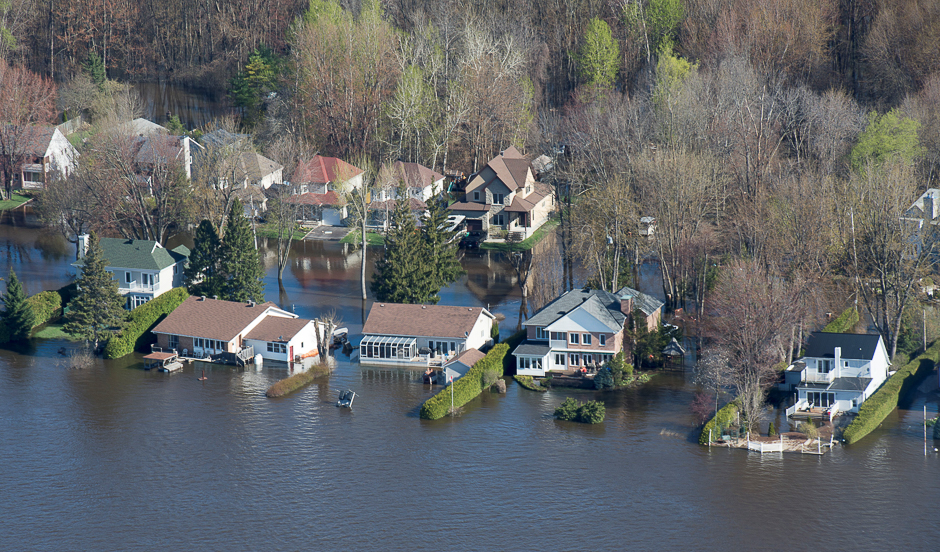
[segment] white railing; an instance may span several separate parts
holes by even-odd
[[[829,413],[829,421],[832,422],[834,417],[838,414],[839,410],[837,404],[838,403],[834,403],[830,406]]]
[[[784,446],[782,436],[780,441],[770,443],[755,441],[748,441],[748,450],[758,452],[762,454],[772,452],[783,452]]]
[[[835,376],[835,372],[831,371],[827,373],[813,372],[806,371],[804,375],[805,378],[804,381],[810,383],[832,383]]]
[[[808,402],[804,399],[800,399],[797,403],[790,407],[786,409],[786,417],[788,418],[798,411],[808,406]]]
[[[157,284],[144,284],[136,282],[125,283],[120,284],[120,289],[123,289],[133,291],[153,291],[160,286]]]

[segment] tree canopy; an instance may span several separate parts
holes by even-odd
[[[585,32],[584,41],[578,56],[581,77],[589,86],[599,89],[608,89],[612,87],[616,78],[620,63],[620,49],[613,37],[609,25],[604,21],[596,17],[589,22]]]
[[[90,233],[87,249],[82,259],[82,272],[77,281],[78,293],[70,303],[64,330],[68,333],[79,336],[93,342],[96,350],[101,337],[119,331],[124,324],[126,312],[124,308],[125,300],[118,292],[118,284],[106,270],[108,262],[105,258],[96,233]]]

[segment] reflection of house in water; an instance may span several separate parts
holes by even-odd
[[[521,293],[517,285],[518,278],[512,268],[507,261],[507,253],[483,250],[478,253],[468,254],[464,257],[463,267],[466,272],[466,285],[473,295],[483,304],[495,304],[504,302],[511,297],[516,298],[520,297]]]
[[[359,280],[361,251],[347,244],[343,244],[312,240],[297,241],[293,246],[288,269],[302,287],[307,289],[322,286],[330,281],[343,282]],[[371,261],[377,250],[370,247],[369,256]],[[367,276],[371,278],[371,267],[368,267]]]

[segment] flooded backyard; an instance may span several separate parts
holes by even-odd
[[[689,368],[664,371],[639,388],[617,392],[554,390],[539,395],[511,383],[505,396],[486,393],[466,406],[461,416],[430,422],[418,419],[419,405],[437,390],[421,383],[419,371],[362,367],[342,356],[333,376],[283,399],[265,399],[265,388],[288,374],[286,368],[267,363],[261,371],[195,363],[174,374],[144,372],[138,356],[99,362],[86,370],[65,370],[57,353],[61,340],[34,340],[28,351],[0,350],[0,463],[4,468],[0,513],[6,529],[0,533],[2,550],[442,550],[726,550],[730,545],[743,550],[933,550],[937,548],[936,500],[940,493],[940,456],[923,452],[922,407],[937,415],[936,376],[907,410],[893,413],[882,427],[860,443],[822,456],[766,454],[699,446],[689,405],[697,389]],[[358,299],[361,253],[336,242],[298,242],[280,288],[274,264],[266,248],[266,298],[308,318],[336,309],[353,335],[359,333],[371,302]],[[0,225],[0,276],[15,267],[30,294],[69,282],[75,246],[30,224],[28,218],[5,216]],[[463,259],[467,274],[443,292],[441,304],[482,305],[507,317],[501,326],[504,338],[518,325],[521,297],[510,268],[499,254],[480,252]],[[567,396],[605,400],[608,419],[597,427],[556,421],[550,413]],[[335,408],[337,392],[348,388],[359,393],[353,410]],[[641,289],[659,295],[649,271],[641,273]],[[374,251],[369,251],[367,272],[371,273]],[[209,380],[195,379],[204,367]]]

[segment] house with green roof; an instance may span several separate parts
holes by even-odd
[[[118,282],[119,292],[127,298],[126,309],[131,310],[174,288],[183,286],[183,273],[191,251],[183,244],[169,251],[156,241],[115,238],[100,238],[103,255],[107,262],[106,270],[111,273]],[[79,239],[79,250],[82,257],[87,249],[89,236],[83,234]],[[80,268],[84,265],[81,258],[72,265]]]

